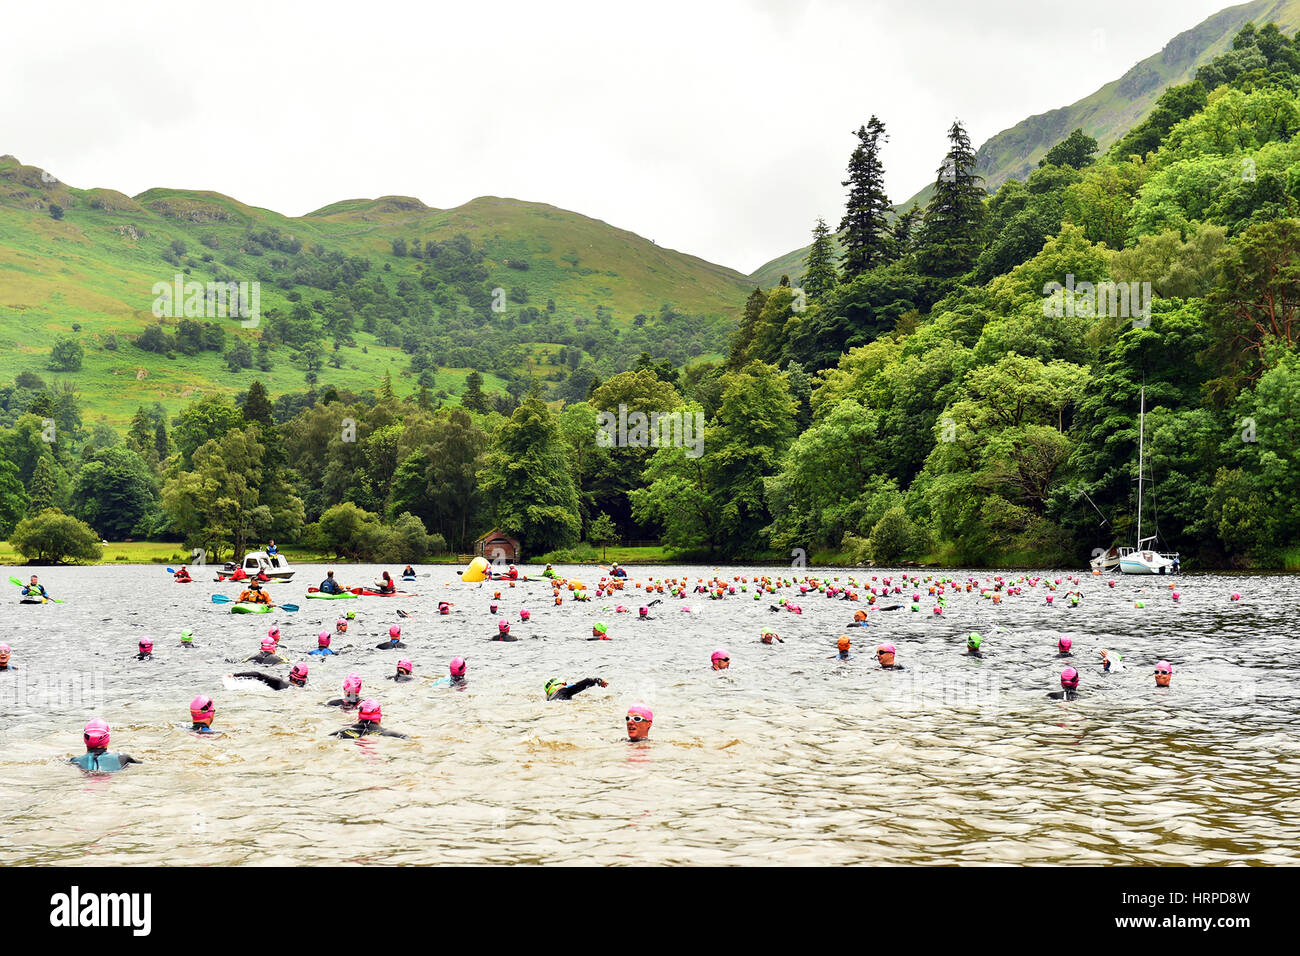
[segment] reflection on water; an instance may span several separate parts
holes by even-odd
[[[450,568],[421,576],[415,600],[304,601],[305,587],[324,575],[311,568],[270,593],[302,607],[297,614],[233,616],[208,599],[225,585],[175,585],[160,567],[48,569],[40,577],[66,605],[2,605],[3,633],[20,671],[0,675],[0,863],[482,863],[1275,863],[1300,863],[1298,701],[1294,682],[1296,578],[1183,576],[1178,604],[1158,580],[1081,578],[1082,604],[1045,603],[1041,586],[994,606],[974,593],[950,593],[945,613],[873,612],[870,627],[847,631],[853,605],[820,597],[802,597],[803,615],[774,612],[747,592],[720,601],[668,598],[644,623],[612,611],[613,603],[640,604],[631,585],[621,598],[553,607],[548,585],[529,582],[503,593],[502,609],[520,643],[495,643],[490,586],[461,585]],[[278,692],[252,682],[222,683],[274,621],[296,659],[311,662],[309,687]],[[385,724],[412,737],[338,741],[326,735],[352,720],[323,704],[354,669],[383,707]],[[112,778],[88,778],[63,761],[81,750],[80,726],[93,715],[113,725],[113,746],[146,762]],[[1057,636],[1072,635],[1083,696],[1067,704],[1044,697],[1058,686]],[[200,691],[216,699],[218,738],[202,739],[188,733],[188,701]],[[333,660],[302,656],[347,608],[359,616]],[[542,699],[545,680],[590,676],[610,681],[563,704]],[[649,742],[627,743],[621,717],[635,700],[651,705],[656,718]],[[470,662],[466,689],[432,685],[456,654]],[[871,652],[885,638],[897,645],[904,672],[880,671]],[[407,651],[375,650],[401,607]],[[388,680],[401,656],[411,657],[422,680],[400,685]],[[1154,688],[1152,665],[1161,657],[1175,664],[1173,687]],[[1098,650],[1122,653],[1125,669],[1103,676]],[[708,657],[720,645],[730,650],[731,670],[712,673]],[[962,655],[971,630],[984,635],[983,661]],[[843,632],[855,642],[852,661],[831,660]],[[155,661],[134,660],[137,640],[155,640]],[[764,625],[778,631],[787,643],[765,647],[757,638]],[[597,619],[610,625],[609,642],[585,641]],[[348,568],[344,581],[372,581],[375,568]],[[193,628],[197,649],[179,647],[180,628]],[[653,569],[654,576],[701,575],[700,569]],[[435,614],[442,597],[456,602],[452,616]],[[599,573],[560,568],[593,584]],[[728,568],[719,574],[754,577],[755,569]]]

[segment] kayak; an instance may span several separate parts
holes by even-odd
[[[22,598],[18,603],[27,604],[32,604],[37,605],[46,603],[45,598]]]
[[[407,576],[403,575],[401,580],[407,582],[412,582],[416,580],[416,576]]]
[[[258,603],[244,602],[237,602],[232,605],[230,613],[237,614],[262,613],[268,613],[274,609],[272,605]]]
[[[339,593],[332,594],[315,591],[306,594],[307,599],[356,599],[359,595],[346,591]]]
[[[400,597],[413,598],[419,595],[407,592],[384,593],[368,588],[355,588],[351,590],[352,594],[358,596]]]

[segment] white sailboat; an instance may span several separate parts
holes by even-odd
[[[1138,508],[1137,513],[1137,548],[1122,547],[1119,551],[1119,569],[1126,574],[1170,574],[1178,571],[1180,564],[1178,553],[1161,552],[1152,547],[1156,539],[1155,535],[1144,538],[1142,534],[1142,511],[1144,472],[1144,438],[1145,388],[1143,385],[1140,402],[1139,442]]]

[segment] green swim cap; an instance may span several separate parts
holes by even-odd
[[[181,643],[189,643],[193,641],[192,634],[192,630],[186,629],[181,632]]]
[[[598,622],[594,626],[594,630],[602,634],[607,633],[607,626],[603,623]]]
[[[356,616],[355,611],[349,610],[346,614],[346,619],[351,620],[355,619]]]
[[[559,679],[553,678],[546,682],[545,687],[545,692],[548,697],[557,689],[558,689],[562,682]]]
[[[981,646],[982,638],[978,633],[972,633],[968,638],[968,645],[972,648],[977,649]]]

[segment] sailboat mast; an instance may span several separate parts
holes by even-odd
[[[1145,386],[1141,388],[1140,411],[1139,444],[1139,469],[1137,523],[1137,547],[1140,551],[1142,545],[1141,529],[1144,464],[1144,421],[1145,399]]]

